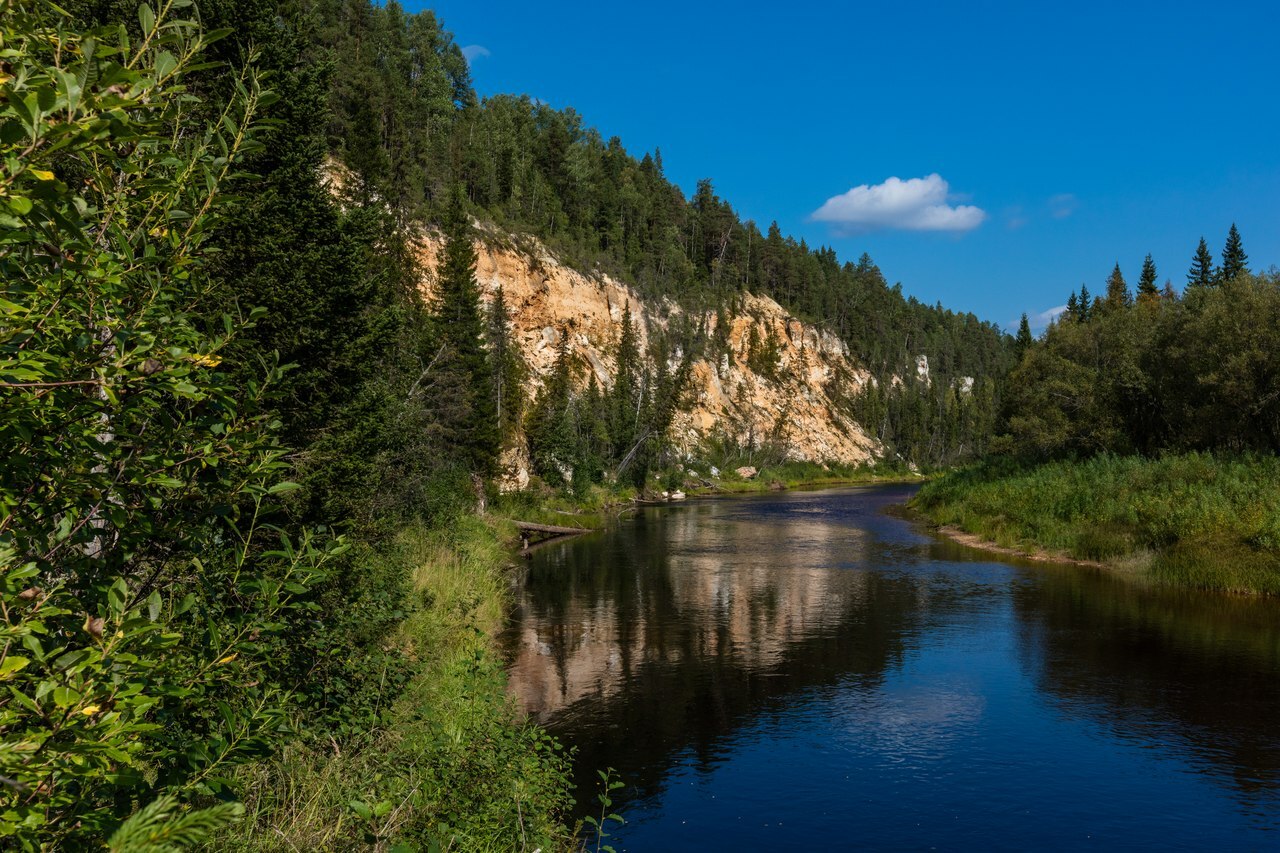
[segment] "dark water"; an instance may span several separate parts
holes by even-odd
[[[910,496],[909,487],[879,487],[699,502],[645,512],[610,531],[537,551],[521,588],[508,643],[512,692],[529,713],[578,752],[581,803],[594,804],[593,769],[614,766],[627,784],[616,805],[629,821],[609,840],[620,850],[1164,848],[1280,849],[1280,609],[1276,603],[1146,590],[1088,570],[1005,561],[937,539],[883,509]]]

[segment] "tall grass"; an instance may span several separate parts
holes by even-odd
[[[1191,453],[1152,459],[1103,455],[1084,462],[1064,461],[1029,467],[1006,461],[992,462],[951,474],[925,485],[911,504],[936,524],[954,526],[1006,547],[1054,552],[1071,558],[1128,564],[1157,582],[1184,587],[1273,595],[1280,594],[1280,459],[1271,455],[1230,457]]]
[[[394,549],[383,557],[405,568],[413,605],[395,639],[413,672],[371,732],[353,733],[345,741],[292,746],[279,757],[246,770],[243,788],[248,817],[216,847],[227,850],[392,849],[393,844],[406,843],[409,849],[475,850],[564,849],[571,843],[561,819],[570,806],[567,757],[543,731],[518,720],[505,693],[504,670],[493,648],[492,635],[502,624],[507,598],[504,568],[510,555],[500,539],[508,531],[475,517],[464,517],[444,530],[411,528],[401,534]]]

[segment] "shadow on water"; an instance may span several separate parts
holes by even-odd
[[[999,692],[972,698],[971,729],[979,718],[1007,723],[1031,712],[1043,716],[1036,726],[1085,725],[1113,739],[1171,754],[1225,789],[1248,811],[1276,805],[1280,778],[1280,610],[1275,603],[1145,589],[1092,570],[1003,560],[934,537],[883,510],[910,497],[911,486],[780,494],[649,509],[609,531],[551,547],[532,556],[505,639],[512,693],[525,711],[577,750],[577,801],[589,809],[594,800],[596,768],[618,767],[631,803],[659,801],[676,772],[709,775],[747,749],[738,740],[746,730],[783,728],[796,707],[843,708],[860,753],[908,748],[913,729],[926,725],[919,709],[903,716],[902,708],[918,701],[918,669],[940,673],[941,685],[963,673],[966,648],[978,649],[1002,663],[1008,680],[1026,684],[1029,712]],[[886,748],[856,734],[883,725],[888,708],[906,722],[903,742]],[[1003,731],[986,734],[981,748],[993,753],[1011,739]],[[903,783],[891,774],[864,785]]]

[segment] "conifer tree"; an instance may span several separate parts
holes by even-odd
[[[1224,282],[1229,281],[1239,275],[1248,272],[1247,264],[1248,258],[1243,249],[1241,239],[1236,225],[1232,223],[1222,254],[1222,265],[1219,271],[1218,280]]]
[[[576,447],[573,418],[573,384],[574,364],[567,331],[562,329],[559,336],[556,359],[542,391],[532,409],[527,430],[533,466],[549,482],[559,485],[566,481],[566,474],[571,475],[574,464]]]
[[[1157,273],[1151,254],[1147,254],[1144,260],[1138,286],[1138,298],[1140,302],[1147,303],[1158,300],[1160,296],[1160,292],[1156,285]]]
[[[1211,254],[1208,249],[1205,239],[1201,237],[1198,247],[1193,257],[1192,265],[1187,276],[1188,288],[1205,287],[1211,286],[1215,283],[1216,275]]]
[[[524,366],[518,346],[512,341],[508,323],[508,311],[503,287],[499,286],[489,310],[487,337],[492,374],[496,420],[501,440],[507,440],[519,423],[523,400],[520,388],[524,372]]]
[[[1027,313],[1022,313],[1018,330],[1015,339],[1015,351],[1018,359],[1021,360],[1024,355],[1031,347],[1034,341],[1030,328]]]
[[[1087,285],[1082,284],[1079,301],[1079,320],[1082,322],[1088,322],[1093,316],[1094,305],[1091,300]]]
[[[1125,308],[1132,304],[1132,295],[1129,290],[1117,261],[1108,279],[1105,303],[1109,309]]]
[[[1078,322],[1080,319],[1080,310],[1078,297],[1076,291],[1073,290],[1067,301],[1064,315],[1067,320],[1071,322]]]
[[[610,433],[614,446],[615,456],[619,457],[628,452],[636,437],[639,414],[642,369],[637,334],[628,303],[624,308],[614,383],[610,397]]]
[[[462,377],[466,400],[462,400],[454,425],[460,450],[470,471],[484,475],[492,470],[498,451],[498,431],[492,369],[482,342],[484,328],[475,273],[476,259],[470,221],[461,187],[454,192],[446,223],[446,243],[438,274],[438,301],[436,314],[446,367]]]

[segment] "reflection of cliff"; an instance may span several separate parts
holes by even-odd
[[[822,552],[831,542],[830,530],[816,521],[796,521],[777,528],[718,521],[697,510],[648,523],[657,526],[662,563],[679,562],[679,571],[654,563],[621,570],[622,575],[645,569],[665,574],[655,591],[636,590],[627,600],[619,600],[618,590],[583,600],[575,597],[550,621],[522,610],[520,637],[511,666],[512,683],[524,710],[542,720],[578,700],[613,695],[638,666],[678,665],[687,658],[732,659],[734,665],[755,671],[780,664],[789,648],[802,638],[834,630],[850,609],[865,605],[866,576],[858,572],[835,573],[822,569]],[[846,529],[837,541],[844,560],[856,558],[860,531]],[[734,551],[728,562],[720,551],[688,547],[710,536],[732,543]],[[588,556],[585,571],[600,571],[602,562]],[[574,625],[571,636],[551,625]],[[561,557],[567,563],[576,562],[577,550]]]
[[[1116,579],[1073,570],[1045,572],[1043,583],[1016,591],[1015,603],[1022,626],[1024,658],[1041,688],[1059,699],[1062,712],[1094,716],[1120,738],[1148,740],[1154,736],[1214,775],[1229,778],[1245,800],[1280,796],[1280,639],[1280,610],[1274,602],[1139,589]]]
[[[641,789],[654,785],[669,754],[688,747],[705,760],[736,721],[793,692],[842,680],[877,684],[886,669],[900,660],[922,612],[917,590],[910,581],[862,571],[856,567],[869,544],[864,528],[829,523],[798,501],[779,500],[785,511],[765,524],[735,517],[725,504],[707,504],[642,516],[617,535],[582,540],[540,555],[526,582],[508,639],[511,690],[521,707],[552,730],[573,727],[581,767],[589,770],[604,764],[652,768],[651,778],[628,779]]]

